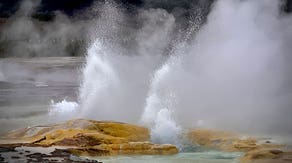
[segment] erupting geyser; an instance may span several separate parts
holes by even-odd
[[[152,141],[162,143],[173,143],[178,144],[178,138],[181,131],[181,127],[177,125],[173,117],[174,110],[173,105],[176,101],[175,95],[170,87],[166,88],[165,87],[161,88],[159,86],[163,80],[167,80],[167,76],[170,70],[170,65],[167,63],[161,67],[155,74],[152,80],[150,87],[150,91],[148,96],[146,100],[146,106],[143,113],[142,118],[142,122],[150,127],[152,131],[151,133]]]
[[[253,133],[271,133],[280,132],[284,134],[292,134],[291,108],[292,104],[291,69],[291,48],[290,44],[292,40],[291,27],[291,15],[281,13],[281,0],[248,0],[244,1],[236,0],[219,0],[214,3],[205,23],[198,31],[192,28],[203,22],[192,22],[189,28],[182,30],[179,25],[180,21],[174,14],[161,9],[142,9],[130,20],[123,17],[123,13],[119,7],[109,4],[102,9],[110,10],[113,15],[107,15],[106,19],[102,17],[97,22],[111,25],[98,24],[95,34],[96,38],[88,50],[85,67],[83,71],[83,79],[79,94],[79,107],[70,104],[77,109],[76,117],[88,117],[100,120],[108,120],[123,121],[147,125],[151,129],[152,141],[160,143],[178,143],[177,140],[183,128],[200,126],[235,130]],[[198,10],[194,9],[194,13]]]

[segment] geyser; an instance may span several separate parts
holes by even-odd
[[[94,40],[88,50],[87,61],[83,73],[83,81],[80,88],[79,112],[76,116],[95,118],[99,120],[111,120],[141,123],[151,128],[153,141],[164,143],[176,143],[178,137],[183,128],[199,126],[233,130],[255,134],[262,133],[277,134],[292,134],[291,103],[291,63],[292,59],[290,53],[292,49],[289,44],[292,40],[290,15],[282,13],[281,8],[282,1],[272,0],[245,1],[235,0],[219,0],[214,3],[206,22],[195,31],[193,27],[203,22],[195,22],[186,30],[181,30],[178,18],[171,13],[161,9],[141,8],[137,14],[130,18],[118,7],[109,3],[102,7],[106,14],[98,20]],[[201,21],[205,19],[194,19]]]

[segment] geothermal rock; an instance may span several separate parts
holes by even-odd
[[[230,132],[222,131],[207,129],[195,129],[190,131],[187,135],[188,138],[191,142],[199,145],[217,149],[220,150],[231,152],[247,152],[253,150],[267,148],[281,148],[284,146],[280,144],[265,143],[261,143],[255,138],[243,136]]]
[[[207,147],[214,148],[221,150],[228,151],[234,151],[234,149],[233,144],[240,139],[238,139],[238,135],[234,133],[224,131],[220,131],[208,129],[194,129],[196,130],[191,130],[187,135],[188,139],[193,143],[203,146]]]
[[[260,162],[260,163],[287,162],[292,162],[292,152],[281,150],[286,146],[279,144],[274,144],[269,141],[267,142],[261,143],[258,139],[249,137],[243,137],[237,134],[230,132],[222,131],[207,129],[195,129],[190,131],[187,135],[188,139],[193,143],[206,147],[231,152],[245,152],[240,162],[251,162],[255,163]]]
[[[62,124],[58,124],[49,126],[39,126],[31,127],[10,132],[5,136],[8,138],[16,139],[35,144],[46,146],[58,145],[69,146],[89,146],[103,144],[114,144],[127,142],[134,141],[149,141],[150,137],[148,129],[143,127],[138,126],[124,123],[112,122],[79,119],[77,120],[72,120]]]
[[[241,158],[241,162],[244,163],[265,163],[271,163],[275,162],[280,163],[285,163],[292,162],[292,152],[287,152],[277,149],[267,149],[263,148],[265,149],[261,149],[253,150],[248,152]]]
[[[18,143],[22,141],[28,145],[47,146],[69,146],[69,151],[75,154],[80,155],[98,156],[103,155],[130,154],[174,154],[178,153],[178,149],[172,145],[160,145],[149,143],[150,137],[149,130],[146,128],[134,125],[123,123],[104,121],[98,121],[80,119],[76,120],[72,120],[65,123],[48,126],[39,126],[22,129],[10,132],[6,135],[6,139],[16,139]]]
[[[73,148],[68,150],[73,154],[80,156],[93,156],[100,155],[98,156],[115,155],[127,155],[131,154],[144,155],[169,155],[176,154],[178,153],[178,149],[173,145],[164,144],[162,145],[154,144],[147,142],[127,142],[129,143],[116,144],[112,144],[106,145],[104,144],[97,146],[82,148]]]

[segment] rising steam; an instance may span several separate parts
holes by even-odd
[[[131,17],[123,11],[122,7],[113,3],[106,3],[100,8],[104,13],[96,22],[93,42],[88,50],[87,61],[83,74],[83,81],[80,88],[79,109],[81,117],[88,117],[98,119],[132,122],[147,125],[152,129],[152,137],[154,141],[166,143],[174,142],[183,128],[199,126],[234,130],[253,133],[271,133],[292,134],[292,116],[291,55],[292,48],[290,44],[292,40],[291,26],[292,19],[291,15],[283,13],[281,9],[283,0],[244,0],[219,0],[214,3],[206,20],[204,17],[202,4],[187,10],[192,13],[187,27],[180,28],[187,23],[181,20],[177,10],[168,11],[160,8],[147,7],[140,9]]]
[[[33,13],[37,10],[40,4],[41,0],[24,0],[20,5],[18,11],[12,16],[7,19],[6,23],[0,26],[0,57],[35,57],[58,56],[70,56],[83,55],[86,43],[86,35],[91,25],[91,21],[70,19],[70,18],[61,12],[56,11],[54,20],[49,22],[40,21],[32,18]]]

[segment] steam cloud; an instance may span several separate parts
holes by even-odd
[[[95,6],[100,15],[94,21],[94,30],[90,30],[90,45],[88,49],[87,62],[83,74],[83,81],[80,88],[79,107],[80,111],[79,116],[98,119],[122,121],[147,124],[152,128],[152,137],[158,141],[164,140],[158,136],[166,130],[173,133],[173,137],[167,138],[171,142],[183,128],[200,126],[234,130],[253,133],[272,133],[291,134],[292,115],[291,64],[291,54],[292,48],[290,44],[292,40],[291,25],[291,15],[282,12],[281,8],[284,1],[268,0],[260,0],[256,1],[248,0],[219,0],[214,2],[207,18],[204,18],[209,11],[204,8],[211,5],[211,1],[182,2],[192,7],[164,9],[158,7],[165,1],[146,1],[145,7],[140,8],[131,13],[126,12],[122,5],[110,2]],[[173,6],[177,6],[176,1],[170,2]]]
[[[230,0],[226,1],[217,1],[214,5],[206,23],[200,30],[194,40],[186,47],[182,50],[188,49],[186,53],[179,51],[172,57],[156,72],[157,76],[154,77],[154,92],[152,89],[147,100],[147,105],[143,117],[146,122],[154,122],[158,117],[156,113],[165,108],[172,110],[174,117],[178,123],[184,126],[193,126],[196,119],[198,125],[206,127],[221,128],[254,133],[273,133],[278,132],[282,134],[291,134],[291,117],[291,103],[289,99],[291,98],[290,73],[290,66],[288,66],[291,61],[290,54],[291,48],[286,44],[291,41],[288,22],[292,20],[290,15],[284,15],[280,11],[281,5],[281,1],[239,1]]]
[[[37,0],[24,0],[20,5],[18,10],[13,16],[9,17],[5,23],[0,27],[0,46],[1,57],[33,57],[56,56],[70,56],[83,55],[86,44],[86,38],[91,22],[92,21],[85,21],[77,20],[70,18],[61,12],[56,11],[54,20],[49,22],[40,21],[31,17],[40,4],[41,1]]]

